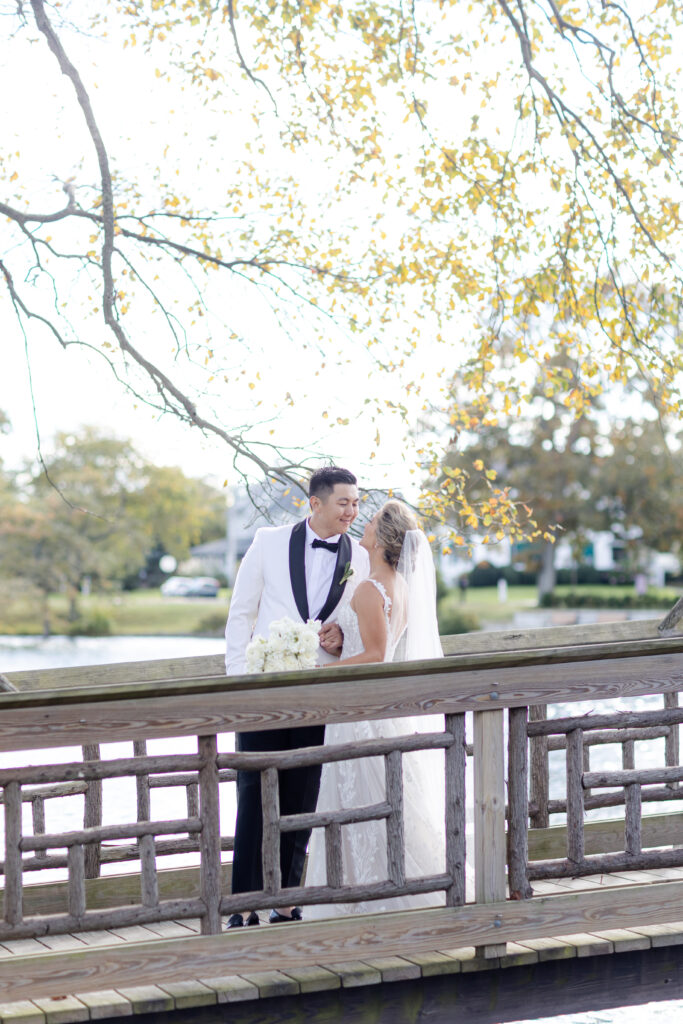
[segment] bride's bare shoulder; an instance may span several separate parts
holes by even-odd
[[[366,578],[359,583],[354,592],[351,604],[357,612],[361,606],[370,607],[375,605],[384,606],[385,595],[391,596],[387,587],[381,582],[370,578]]]

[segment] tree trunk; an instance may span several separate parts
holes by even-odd
[[[51,627],[49,605],[47,593],[43,593],[42,609],[43,627],[43,638],[48,638],[51,634]]]
[[[542,551],[542,559],[537,581],[539,601],[546,594],[551,594],[554,589],[556,581],[556,575],[554,563],[554,544],[549,541],[545,541]]]
[[[78,591],[73,587],[69,587],[69,600],[68,621],[73,623],[78,620],[79,616],[78,597]]]

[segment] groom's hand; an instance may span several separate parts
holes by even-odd
[[[319,635],[320,646],[328,653],[334,656],[339,656],[341,652],[343,644],[343,635],[342,631],[337,623],[329,623],[322,625]]]

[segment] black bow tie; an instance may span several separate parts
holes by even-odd
[[[335,542],[331,543],[320,539],[314,539],[312,543],[312,548],[323,548],[336,554],[338,550],[339,542]]]

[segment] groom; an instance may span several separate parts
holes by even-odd
[[[335,622],[350,567],[361,577],[368,575],[368,554],[346,533],[358,514],[359,500],[356,477],[346,469],[330,465],[314,472],[309,483],[310,517],[294,525],[259,529],[241,564],[234,587],[226,629],[226,671],[228,675],[245,672],[245,649],[253,635],[268,636],[270,623],[284,617],[298,620],[319,619],[322,623],[318,664],[332,661],[341,649],[341,632]],[[232,880],[232,894],[260,890],[263,886],[261,853],[262,839],[261,781],[259,772],[239,771],[237,785],[237,812]],[[282,771],[279,776],[280,813],[286,815],[315,811],[322,767],[318,766]],[[319,745],[324,743],[324,726],[298,727],[236,734],[237,751],[269,751]],[[281,838],[282,887],[299,886],[311,830],[282,833]],[[302,919],[299,907],[270,912],[270,922]],[[233,914],[228,923],[229,929],[244,925],[242,914]],[[249,925],[259,924],[259,917],[253,910],[246,919]]]

